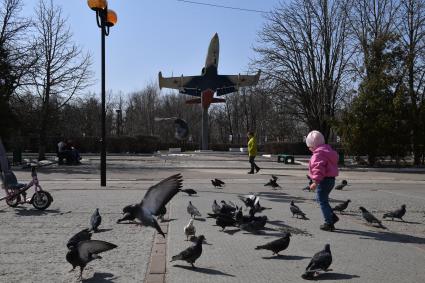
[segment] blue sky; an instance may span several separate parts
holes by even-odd
[[[115,11],[118,15],[118,23],[111,30],[106,40],[106,89],[115,92],[122,91],[124,94],[142,89],[147,84],[156,80],[160,70],[164,76],[179,75],[199,75],[202,69],[210,40],[216,31],[219,35],[220,43],[219,74],[235,74],[245,72],[250,61],[255,55],[252,49],[257,39],[257,35],[266,20],[261,13],[242,11],[199,5],[173,0],[108,0],[109,8]],[[100,33],[95,20],[95,13],[88,8],[86,0],[53,0],[54,4],[61,6],[73,33],[75,42],[85,50],[91,52],[96,81],[89,91],[100,92]],[[258,10],[269,11],[278,4],[280,0],[193,0],[199,2]],[[32,14],[37,0],[25,1],[25,15]]]

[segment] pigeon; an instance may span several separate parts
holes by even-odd
[[[322,270],[323,271],[328,271],[328,269],[332,262],[332,255],[330,249],[330,245],[326,243],[324,250],[321,251],[315,254],[306,268],[305,272],[302,276],[303,279],[313,279],[318,275],[318,271]]]
[[[182,189],[181,191],[186,193],[190,196],[194,195],[192,194],[197,194],[197,191],[193,190],[195,189],[190,189],[191,188],[187,189]]]
[[[348,200],[335,206],[332,210],[335,211],[339,211],[342,215],[342,213],[348,206],[348,205],[351,201],[349,198]]]
[[[301,210],[298,206],[294,204],[294,201],[291,201],[290,206],[290,210],[292,214],[292,218],[295,214],[296,215],[298,219],[298,216],[301,216],[303,220],[304,219],[308,219],[306,218],[306,214],[303,212]]]
[[[97,207],[96,209],[92,215],[90,221],[90,227],[91,227],[90,231],[97,232],[98,232],[98,227],[100,226],[101,222],[102,219],[100,213],[99,215],[99,210]]]
[[[97,254],[116,248],[117,246],[111,243],[103,241],[95,240],[86,240],[84,241],[80,241],[76,246],[72,246],[69,250],[66,255],[66,260],[72,265],[74,270],[76,266],[80,266],[80,274],[79,278],[82,278],[82,274],[85,267],[89,262],[95,259],[100,259],[101,257]]]
[[[123,221],[133,221],[136,217],[137,211],[138,213],[139,206],[138,204],[134,204],[132,205],[128,205],[123,208],[123,210],[122,210],[124,215],[123,218],[117,220],[117,223],[119,223]]]
[[[261,217],[257,217],[250,221],[250,222],[239,225],[240,229],[252,232],[256,232],[256,231],[264,229],[268,219],[267,216],[259,216]]]
[[[163,206],[159,209],[158,213],[158,217],[156,218],[162,222],[164,221],[164,217],[167,212],[167,210],[165,206]]]
[[[222,232],[228,226],[234,226],[236,224],[236,220],[231,217],[223,216],[222,217],[221,215],[216,218],[216,225],[222,228]]]
[[[188,248],[181,252],[177,255],[173,256],[170,262],[172,262],[178,260],[183,260],[191,264],[193,268],[197,268],[194,265],[195,261],[201,256],[202,252],[202,243],[203,243],[205,239],[204,235],[200,235],[197,239],[197,240],[196,244]]]
[[[259,202],[259,199],[257,199],[255,204],[253,208],[251,208],[250,213],[254,214],[259,212],[263,212],[261,211],[272,209],[267,207],[262,207]]]
[[[341,184],[337,185],[335,188],[335,190],[341,190],[349,183],[345,180],[342,180]]]
[[[406,211],[406,206],[407,205],[403,204],[400,209],[394,210],[396,211],[389,212],[383,215],[384,220],[387,217],[392,219],[393,221],[395,217],[396,218],[401,219],[403,221],[405,221],[401,218],[405,215]]]
[[[253,220],[253,215],[248,215],[250,216],[245,215],[244,216],[242,212],[242,208],[241,206],[237,212],[236,212],[235,216],[235,220],[240,224],[248,223],[249,222]]]
[[[376,223],[378,224],[380,228],[385,228],[382,224],[380,220],[379,220],[372,214],[366,209],[364,207],[360,207],[358,208],[362,211],[362,215],[365,220],[369,223],[371,224]]]
[[[192,219],[190,219],[188,224],[184,227],[184,232],[187,238],[187,240],[188,240],[190,236],[195,236],[196,230],[195,226],[193,224],[194,220]]]
[[[191,237],[190,235],[189,241],[196,243],[198,240],[200,236],[198,236],[192,235]],[[203,243],[208,244],[205,240],[205,239],[204,237]]]
[[[162,208],[179,192],[182,185],[182,178],[181,174],[177,174],[169,177],[154,185],[149,188],[140,204],[137,205],[138,207],[136,215],[137,219],[142,223],[142,225],[153,227],[165,238],[165,235],[161,229],[157,221],[154,217],[159,215]]]
[[[88,228],[86,228],[77,233],[69,239],[67,245],[68,249],[70,249],[77,246],[79,242],[86,240],[90,240],[92,235],[92,234]]]
[[[258,198],[256,194],[250,194],[252,195],[239,196],[239,199],[242,200],[246,207],[249,208],[247,207],[253,208],[255,204],[259,201],[259,196]]]
[[[233,205],[228,204],[223,200],[221,201],[222,205],[220,211],[220,213],[225,214],[231,214],[235,212],[236,211],[236,207],[232,206]]]
[[[265,186],[269,186],[273,188],[271,189],[281,188],[281,187],[278,183],[277,185],[277,181],[274,179],[270,179],[269,182],[264,185]]]
[[[279,251],[280,252],[284,250],[289,246],[291,234],[288,232],[281,238],[270,242],[263,245],[258,246],[254,249],[258,250],[262,249],[269,250],[273,252],[273,255],[279,255]]]
[[[187,212],[192,216],[190,217],[195,218],[196,216],[200,217],[202,216],[198,209],[190,202],[192,201],[189,201],[189,203],[187,207]]]
[[[274,175],[271,175],[271,178],[275,181],[277,181],[278,177]]]
[[[225,182],[222,181],[216,178],[217,179],[211,180],[212,185],[213,184],[215,188],[219,187],[220,189],[224,184],[225,186]]]
[[[219,205],[218,204],[216,200],[215,199],[212,205],[212,212],[215,214],[219,214],[221,210],[221,206]]]

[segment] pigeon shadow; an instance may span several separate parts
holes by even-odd
[[[355,278],[359,278],[361,276],[339,273],[330,272],[328,273],[323,273],[316,277],[315,280],[347,280]]]
[[[234,275],[225,273],[218,270],[208,268],[198,267],[194,268],[190,266],[176,265],[172,265],[175,267],[176,267],[188,270],[195,272],[198,272],[206,274],[215,275],[220,275],[224,276],[235,277]]]
[[[234,229],[230,230],[226,230],[222,231],[222,232],[226,233],[230,235],[233,235],[237,232],[242,231],[239,229]]]
[[[114,275],[110,273],[95,272],[92,278],[84,279],[80,282],[91,283],[95,283],[114,282],[113,279],[114,279]]]
[[[177,220],[177,218],[168,218],[170,219],[165,219],[159,223],[166,223],[171,222]]]
[[[111,231],[114,229],[110,228],[100,228],[99,230],[98,228],[96,232],[93,233],[99,233]]]
[[[287,260],[300,260],[308,258],[308,257],[292,255],[274,255],[276,256],[264,257],[261,258],[265,259],[270,259]]]
[[[42,216],[50,214],[62,214],[60,210],[56,209],[52,209],[40,210],[32,208],[30,209],[20,208],[15,210],[15,214],[21,216]]]
[[[345,229],[337,229],[333,231],[336,233],[356,235],[360,236],[360,239],[370,239],[382,241],[393,242],[404,243],[421,244],[425,244],[425,238],[414,236],[392,232],[382,231],[375,232],[373,231],[364,231]]]
[[[420,225],[424,223],[419,222],[409,221],[393,220],[388,220],[384,219],[383,221],[391,223],[392,222],[399,223],[414,224],[418,224]]]
[[[193,218],[194,220],[204,222],[206,221],[206,218],[201,218],[197,217],[199,218]]]

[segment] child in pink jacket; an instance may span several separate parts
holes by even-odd
[[[316,190],[317,201],[320,205],[321,210],[325,220],[324,224],[320,226],[320,229],[327,231],[332,231],[335,229],[334,225],[339,219],[333,212],[329,204],[329,195],[335,184],[335,177],[338,176],[338,154],[331,146],[325,143],[324,136],[318,131],[311,131],[306,138],[306,144],[312,153],[309,163],[309,175],[313,181],[309,188],[312,190]]]

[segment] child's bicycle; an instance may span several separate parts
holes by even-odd
[[[49,207],[53,200],[51,194],[46,191],[42,189],[39,183],[35,167],[32,167],[32,174],[31,172],[32,180],[28,184],[24,184],[18,183],[17,179],[15,175],[12,171],[3,172],[3,186],[6,193],[5,197],[0,198],[0,201],[5,200],[8,206],[12,207],[16,207],[20,204],[28,203],[33,205],[36,209],[40,210],[44,210]],[[34,193],[31,198],[27,198],[27,190],[32,187],[34,187]]]

